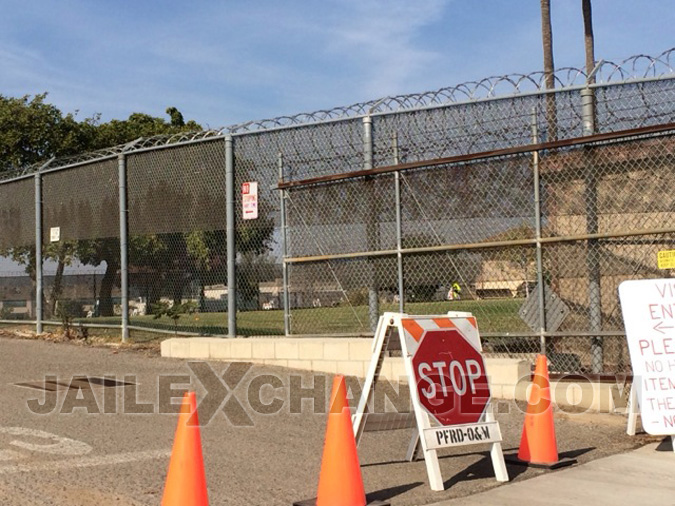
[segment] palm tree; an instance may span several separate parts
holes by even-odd
[[[582,0],[582,10],[584,26],[585,50],[586,74],[591,75],[595,65],[594,42],[592,19],[592,13],[591,0]],[[589,79],[588,84],[592,84],[595,83],[595,76],[593,76]]]
[[[550,0],[541,0],[541,14],[542,36],[543,55],[544,65],[544,81],[546,90],[554,90],[555,84],[552,29],[550,10]],[[557,128],[557,118],[555,94],[551,92],[546,95],[546,114],[548,131],[547,140],[554,141],[558,139]]]

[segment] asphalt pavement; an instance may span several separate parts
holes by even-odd
[[[20,339],[0,339],[0,505],[96,505],[157,505],[161,498],[177,420],[176,410],[183,389],[195,389],[198,397],[205,468],[211,505],[285,505],[315,496],[322,452],[326,418],[325,410],[331,387],[331,376],[278,368],[214,362],[193,364],[147,352]],[[543,480],[584,472],[585,465],[600,466],[604,457],[626,459],[635,454],[649,461],[648,450],[629,451],[656,440],[645,435],[625,436],[625,418],[621,416],[558,412],[555,419],[560,454],[579,459],[579,467],[554,473],[508,465],[512,483],[501,485],[495,481],[486,446],[462,447],[444,451],[439,459],[446,490],[435,493],[428,488],[424,461],[408,462],[404,459],[410,436],[410,430],[364,433],[359,450],[364,485],[370,499],[387,500],[397,506],[432,504],[486,492],[500,494]],[[516,453],[523,424],[522,406],[507,400],[496,404],[506,453]],[[407,386],[397,392],[394,387],[375,397],[382,407],[402,409],[408,405]],[[80,387],[83,375],[90,378],[88,388]],[[628,459],[623,474],[633,473]],[[481,504],[498,503],[489,495]],[[636,473],[648,467],[638,461]],[[358,384],[349,382],[358,396]],[[54,392],[40,390],[45,384]],[[576,492],[565,484],[566,493]],[[658,458],[675,456],[658,453]]]

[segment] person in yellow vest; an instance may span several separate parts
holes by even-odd
[[[451,291],[455,300],[460,300],[461,298],[461,289],[460,285],[456,282],[454,282],[451,287]]]

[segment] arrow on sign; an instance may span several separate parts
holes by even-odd
[[[671,329],[675,328],[675,327],[663,325],[663,323],[664,322],[660,321],[652,328],[655,330],[663,334],[667,333],[662,330],[663,329]]]

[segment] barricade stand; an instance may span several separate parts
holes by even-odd
[[[353,418],[353,427],[357,445],[366,430],[389,430],[412,427],[414,431],[407,452],[407,459],[412,461],[420,448],[424,457],[431,490],[442,491],[444,486],[437,453],[439,449],[465,445],[488,444],[496,480],[502,482],[509,481],[501,446],[502,439],[499,423],[495,420],[490,401],[490,393],[476,321],[470,313],[453,313],[446,315],[411,316],[401,313],[385,313],[380,318],[373,342],[373,353],[359,402]],[[400,349],[408,380],[413,408],[413,414],[370,414],[368,410],[387,350]]]

